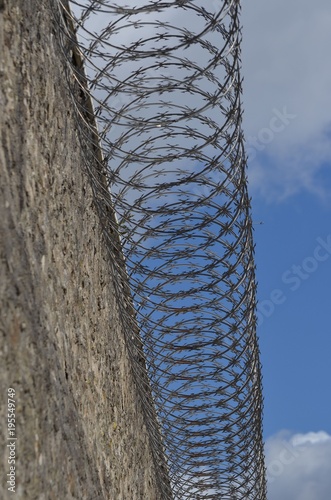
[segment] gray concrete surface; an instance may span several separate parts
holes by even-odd
[[[77,135],[72,105],[67,91],[62,60],[59,54],[48,0],[0,0],[0,311],[0,393],[1,465],[0,498],[64,500],[68,499],[159,500],[161,495],[157,488],[150,446],[125,344],[114,293],[109,257],[102,241],[100,223],[93,204],[91,189],[82,167],[82,151]],[[10,386],[15,390],[16,435],[15,448],[15,495],[8,490],[7,475],[9,471],[8,457],[7,390]]]

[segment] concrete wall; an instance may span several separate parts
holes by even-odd
[[[48,0],[0,0],[0,273],[0,355],[1,377],[0,395],[1,463],[0,498],[40,499],[71,499],[158,500],[163,497],[157,488],[150,446],[125,344],[116,302],[109,258],[102,240],[100,224],[93,202],[90,184],[83,171],[82,151],[76,131],[72,104],[67,92],[62,59],[59,54]],[[10,386],[15,389],[16,408],[15,477],[15,496],[7,490],[8,471],[7,390]]]

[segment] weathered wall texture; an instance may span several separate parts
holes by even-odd
[[[109,259],[102,242],[100,224],[93,204],[90,186],[82,168],[82,152],[75,128],[71,102],[66,89],[62,60],[59,54],[48,0],[0,0],[0,107],[1,111],[0,122],[0,239],[1,267],[0,296],[1,318],[0,324],[1,402],[0,426],[1,430],[1,467],[0,498],[39,499],[70,499],[159,500],[149,443],[125,346],[114,295]],[[6,394],[8,386],[16,390],[17,441],[16,446],[16,494],[7,491],[8,464]]]

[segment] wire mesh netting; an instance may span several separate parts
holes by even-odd
[[[262,403],[260,369],[255,320],[255,281],[251,214],[246,179],[246,161],[241,123],[240,28],[240,4],[238,0],[191,0],[116,2],[101,0],[53,1],[54,12],[61,32],[59,38],[68,63],[68,83],[72,93],[81,140],[94,146],[86,156],[86,164],[114,269],[115,282],[128,348],[145,413],[159,480],[165,499],[266,499],[261,421]]]

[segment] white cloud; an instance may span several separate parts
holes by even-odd
[[[297,192],[302,189],[310,190],[319,196],[325,196],[325,192],[316,179],[316,173],[320,170],[322,162],[330,162],[331,158],[329,130],[331,122],[330,112],[331,102],[331,67],[328,63],[331,38],[329,27],[331,22],[331,8],[329,0],[300,0],[271,2],[263,0],[254,0],[244,5],[242,20],[244,26],[243,55],[244,95],[243,99],[245,111],[244,122],[246,137],[257,136],[261,129],[268,127],[274,108],[282,110],[285,105],[288,112],[297,115],[283,131],[274,135],[273,140],[264,146],[263,154],[252,159],[250,180],[253,187],[257,188],[266,198],[281,199]]]
[[[300,142],[275,150],[268,151],[267,146],[263,156],[256,156],[250,164],[249,179],[250,183],[250,187],[257,191],[265,198],[270,201],[281,201],[303,190],[318,196],[323,202],[330,198],[330,194],[328,186],[324,182],[324,175],[327,169],[330,169],[331,159],[331,141],[326,135],[320,134],[320,137],[317,134],[304,144]]]
[[[331,439],[331,436],[327,434],[327,433],[323,431],[318,431],[320,432],[310,432],[306,434],[295,434],[291,440],[293,446],[298,446],[308,444],[314,444],[318,443],[327,442]]]
[[[331,436],[327,433],[323,431],[291,435],[288,431],[283,431],[268,439],[265,445],[268,483],[268,500],[326,500],[331,498]]]

